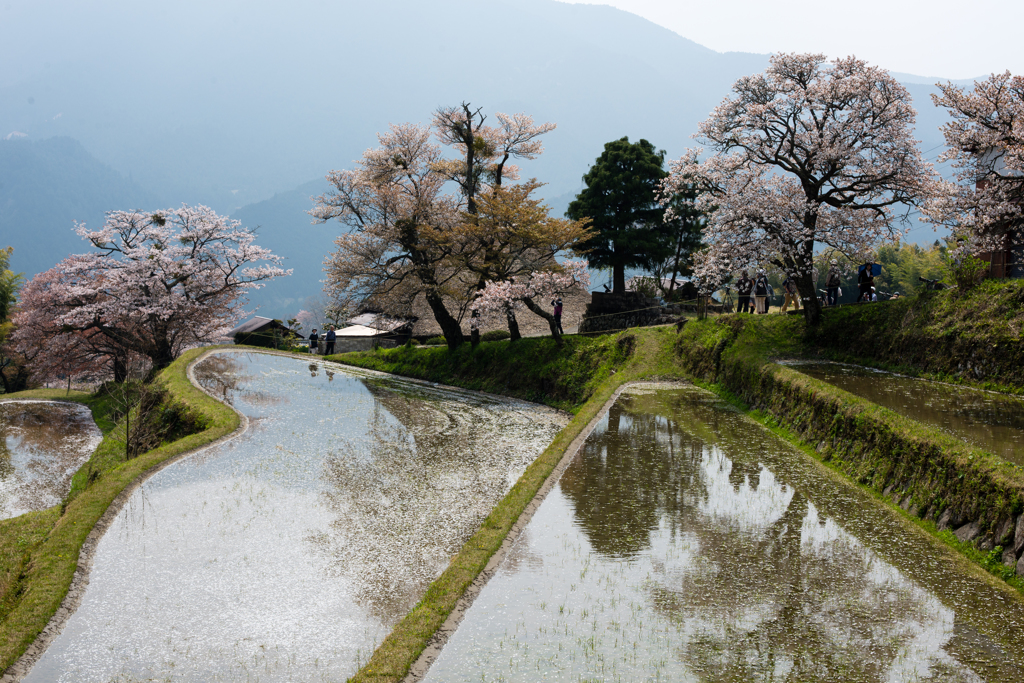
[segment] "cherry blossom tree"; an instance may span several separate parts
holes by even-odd
[[[454,348],[463,342],[459,320],[448,310],[446,299],[466,299],[465,287],[450,259],[463,247],[447,238],[459,219],[460,202],[457,196],[444,193],[445,177],[433,170],[442,161],[441,148],[430,142],[431,130],[423,125],[392,125],[387,133],[378,135],[380,146],[364,153],[355,170],[331,171],[327,177],[334,189],[316,198],[311,214],[318,223],[338,219],[348,230],[334,241],[337,248],[325,261],[327,287],[334,303],[345,306],[367,303],[389,314],[402,315],[408,310],[414,297],[423,293],[450,347]]]
[[[550,217],[547,206],[531,195],[542,185],[534,179],[521,184],[492,188],[479,196],[477,213],[473,214],[467,212],[453,233],[454,239],[470,247],[462,252],[461,266],[478,277],[478,293],[490,283],[510,282],[514,279],[527,282],[535,275],[564,272],[558,258],[575,255],[593,235],[588,220],[574,221]],[[503,310],[512,341],[518,340],[520,335],[516,313],[517,307],[509,305]],[[481,307],[470,305],[475,318],[482,313]],[[551,315],[545,311],[541,315],[553,323]],[[528,307],[532,311],[543,310]]]
[[[242,314],[245,293],[289,272],[278,267],[281,258],[254,244],[255,233],[203,206],[184,207],[151,213],[110,211],[104,225],[95,232],[80,224],[76,232],[97,250],[69,257],[45,274],[46,280],[34,281],[25,287],[40,294],[23,302],[15,323],[28,329],[33,317],[49,317],[63,333],[80,333],[97,346],[100,339],[117,358],[137,354],[150,359],[153,371],[168,366],[183,349],[219,338]]]
[[[582,260],[561,262],[558,267],[515,275],[503,280],[487,282],[471,306],[485,318],[495,318],[506,317],[509,311],[524,307],[547,320],[553,338],[561,342],[561,335],[554,316],[536,302],[565,293],[577,288],[585,290],[590,286],[588,263]]]
[[[508,162],[512,159],[534,159],[542,153],[543,145],[539,137],[555,129],[554,123],[535,124],[530,116],[523,114],[508,115],[496,112],[497,126],[485,125],[486,116],[482,114],[482,108],[474,108],[466,101],[456,107],[442,107],[436,110],[433,119],[433,128],[438,139],[455,150],[458,156],[435,163],[434,170],[446,178],[457,183],[466,203],[466,212],[476,213],[476,198],[483,191],[501,186],[504,179],[518,180],[518,167]]]
[[[672,173],[663,186],[663,195],[671,196],[691,182],[700,192],[696,206],[709,216],[703,241],[710,246],[698,254],[694,274],[709,291],[736,269],[772,262],[786,272],[795,272],[806,301],[805,316],[809,324],[817,324],[821,308],[814,294],[813,261],[816,246],[822,243],[853,257],[867,254],[879,240],[897,241],[905,234],[906,214],[899,207],[919,204],[933,194],[937,186],[935,172],[922,158],[912,132],[916,116],[907,90],[885,71],[852,57],[827,62],[822,54],[781,54],[773,56],[766,72],[738,80],[733,87],[734,96],[723,101],[701,125],[696,137],[710,148],[711,155],[701,161],[702,149],[690,150],[672,166]]]
[[[62,269],[53,268],[34,277],[22,290],[19,303],[13,319],[14,330],[11,336],[11,347],[18,353],[32,380],[45,385],[60,381],[90,380],[113,376],[119,381],[125,379],[127,363],[122,352],[103,335],[93,330],[85,332],[65,329],[58,320],[70,310],[61,303],[64,291],[71,283],[62,278]]]
[[[1024,243],[1024,110],[1024,78],[1005,72],[975,83],[972,90],[965,90],[950,83],[937,85],[942,94],[933,96],[934,104],[948,109],[952,120],[942,127],[948,150],[940,157],[940,161],[953,161],[958,183],[944,183],[940,193],[925,205],[924,212],[928,219],[952,228],[954,251],[990,252],[1019,247]]]
[[[327,176],[334,189],[316,198],[311,214],[318,223],[336,219],[349,229],[335,241],[337,248],[325,261],[328,294],[336,304],[355,309],[365,305],[395,317],[407,315],[415,297],[423,294],[451,349],[462,343],[461,319],[483,282],[480,274],[466,264],[484,262],[502,248],[491,236],[459,230],[464,213],[475,214],[481,193],[500,187],[504,181],[518,179],[518,169],[509,161],[516,158],[533,159],[542,149],[537,137],[554,128],[553,124],[534,125],[529,116],[496,114],[497,126],[487,126],[480,111],[465,103],[457,107],[437,109],[432,128],[412,124],[392,125],[387,133],[378,135],[379,147],[366,151],[354,170],[332,171]],[[430,140],[432,134],[456,152],[456,157],[446,157],[443,148]],[[449,183],[455,183],[455,192],[449,191]]]

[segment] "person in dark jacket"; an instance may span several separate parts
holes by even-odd
[[[859,290],[858,301],[871,301],[871,296],[874,283],[873,270],[874,263],[868,261],[860,268],[858,276],[858,282]]]
[[[767,302],[770,287],[765,269],[759,269],[757,278],[755,280],[753,289],[756,309],[756,313],[761,314],[768,313]]]
[[[829,271],[826,280],[826,305],[831,306],[837,305],[839,288],[841,284],[841,279],[837,259],[831,259]]]
[[[318,350],[319,336],[316,328],[314,328],[311,333],[309,337],[309,345],[310,353],[316,354]]]
[[[328,331],[325,336],[326,347],[325,350],[324,355],[330,355],[334,353],[335,347],[336,334],[333,326],[329,326]]]
[[[791,302],[794,306],[795,310],[799,310],[800,306],[800,297],[797,285],[797,277],[795,273],[790,273],[783,283],[783,288],[785,300],[781,310],[785,314]]]
[[[559,334],[564,334],[561,321],[562,317],[563,305],[562,298],[555,296],[557,297],[550,302],[553,307],[553,314]]]
[[[748,271],[744,269],[741,273],[741,277],[737,283],[738,301],[738,313],[752,313],[754,309],[751,300],[751,292],[753,291],[754,283],[752,279],[748,276]]]

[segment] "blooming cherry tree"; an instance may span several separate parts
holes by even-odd
[[[562,339],[554,316],[537,303],[538,299],[542,301],[577,288],[586,290],[590,284],[587,260],[563,262],[557,270],[553,269],[513,276],[506,280],[487,282],[471,306],[485,318],[506,318],[510,310],[525,308],[547,320],[552,336],[557,340]]]
[[[517,180],[518,171],[509,160],[534,158],[543,150],[538,137],[554,128],[553,124],[535,125],[529,116],[496,114],[497,126],[486,126],[480,110],[465,104],[436,110],[432,127],[409,124],[392,125],[387,133],[378,135],[379,147],[365,152],[354,170],[332,171],[327,176],[334,189],[316,199],[310,214],[320,223],[336,218],[349,229],[335,240],[336,250],[325,261],[328,293],[337,305],[355,308],[366,306],[394,316],[408,315],[414,298],[423,294],[451,349],[462,343],[461,319],[487,277],[485,264],[494,260],[504,247],[495,234],[463,229],[465,214],[476,215],[482,194],[496,192],[505,180]],[[432,135],[456,152],[455,157],[446,157],[442,146],[431,142]]]
[[[64,333],[77,332],[90,339],[96,337],[125,355],[136,353],[149,359],[155,371],[167,366],[183,349],[218,338],[241,316],[245,293],[289,272],[278,267],[281,258],[254,244],[255,233],[203,206],[184,207],[151,213],[111,211],[104,225],[95,232],[80,224],[76,232],[94,246],[96,251],[69,257],[45,274],[48,282],[30,283],[25,290],[39,290],[38,300],[24,301],[19,314],[27,322],[32,316],[49,316]]]
[[[406,313],[414,297],[422,293],[450,346],[455,347],[463,341],[459,319],[448,310],[449,302],[469,299],[451,259],[462,247],[450,239],[452,227],[458,223],[461,201],[443,190],[447,179],[433,170],[442,159],[440,146],[430,142],[431,130],[423,125],[392,125],[387,133],[378,135],[380,147],[366,151],[354,170],[332,171],[327,176],[334,189],[316,198],[311,214],[318,223],[336,219],[349,229],[335,240],[336,249],[324,262],[329,292],[335,304],[343,307],[367,303],[394,316]]]
[[[726,99],[699,128],[698,139],[710,147],[711,155],[701,161],[702,149],[690,150],[672,166],[672,173],[663,186],[663,196],[670,197],[692,183],[698,190],[697,207],[709,216],[703,241],[710,246],[698,254],[693,274],[711,291],[722,279],[739,268],[768,263],[798,275],[799,289],[806,297],[805,316],[814,325],[820,316],[820,306],[814,294],[813,261],[816,246],[823,243],[852,257],[865,254],[880,240],[898,241],[905,232],[898,206],[918,203],[935,192],[936,177],[930,165],[923,160],[911,132],[916,116],[907,91],[885,71],[852,57],[828,62],[822,54],[782,54],[773,56],[766,72],[738,80],[733,88],[735,96]]]
[[[930,220],[950,227],[962,246],[975,252],[994,251],[1021,246],[1024,242],[1024,110],[1024,78],[1005,72],[976,83],[970,92],[951,84],[936,84],[942,95],[933,95],[934,104],[948,108],[952,120],[942,127],[948,149],[939,160],[953,162],[959,183],[944,183],[942,192],[926,204],[924,212]]]

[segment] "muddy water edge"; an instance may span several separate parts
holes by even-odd
[[[351,372],[333,364],[270,354],[215,353],[195,366],[201,385],[245,414],[251,427],[240,437],[196,454],[159,471],[134,493],[96,549],[89,585],[80,606],[25,680],[29,681],[240,680],[339,680],[354,672],[401,616],[407,612],[496,502],[567,421],[565,414],[530,404]]]
[[[0,520],[58,505],[69,489],[73,475],[95,450],[102,438],[89,409],[81,404],[57,401],[12,400],[0,402]]]
[[[1017,681],[1024,666],[1024,606],[1016,593],[968,564],[861,491],[702,389],[640,389],[623,394],[591,435],[478,598],[426,676],[426,681],[747,681],[790,680],[813,681]]]

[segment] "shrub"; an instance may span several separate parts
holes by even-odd
[[[284,332],[279,329],[272,329],[251,333],[245,333],[239,332],[234,335],[234,343],[282,350],[290,350],[296,347],[297,336],[292,333]]]
[[[504,340],[510,338],[510,333],[506,330],[492,330],[481,335],[481,341],[487,342]]]
[[[444,337],[440,335],[433,337],[426,340],[423,344],[430,346],[441,345],[445,345],[446,341]]]

